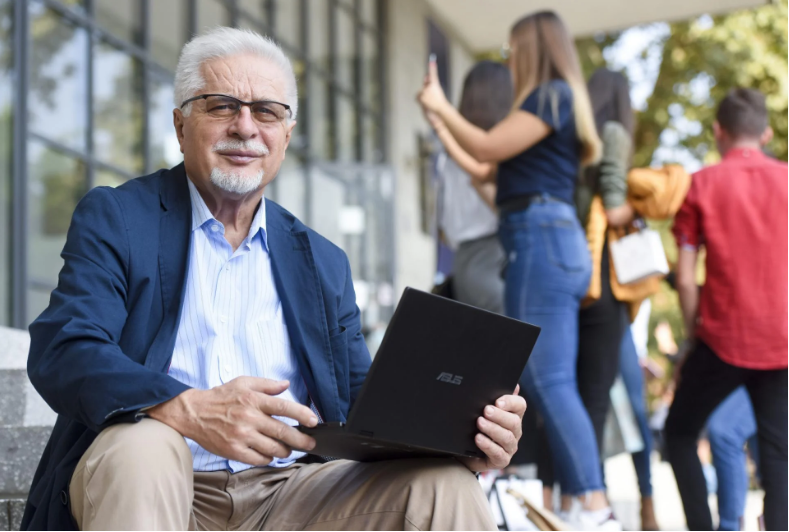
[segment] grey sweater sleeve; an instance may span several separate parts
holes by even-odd
[[[627,174],[629,169],[632,141],[629,134],[621,124],[612,121],[604,123],[602,136],[603,146],[603,152],[600,164],[598,189],[606,209],[618,207],[626,203],[627,189]]]

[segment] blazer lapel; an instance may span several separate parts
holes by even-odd
[[[341,421],[334,366],[331,353],[322,292],[308,234],[305,227],[283,211],[279,206],[267,200],[266,211],[269,249],[276,287],[280,298],[293,352],[313,403],[324,421]]]
[[[159,371],[166,371],[171,359],[182,308],[185,282],[187,278],[188,261],[191,242],[191,205],[184,167],[182,163],[161,176],[162,182],[160,190],[161,213],[159,232],[159,250],[158,254],[160,281],[164,314],[164,318],[150,349],[145,365]]]

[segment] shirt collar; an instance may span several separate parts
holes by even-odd
[[[760,159],[765,157],[765,155],[761,150],[752,148],[733,148],[726,152],[723,158],[724,160],[729,159],[736,159],[740,160],[745,159]]]
[[[212,214],[196,187],[189,177],[187,179],[190,195],[192,211],[192,224],[191,231],[193,232],[197,229],[202,227],[212,221],[219,223]],[[266,249],[268,248],[267,242],[266,219],[266,204],[265,197],[263,197],[252,221],[247,239],[250,241],[260,232]]]

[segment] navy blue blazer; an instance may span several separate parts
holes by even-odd
[[[179,166],[130,181],[116,189],[102,187],[91,190],[77,205],[62,254],[65,263],[47,309],[30,326],[31,344],[27,370],[34,387],[59,416],[34,478],[22,524],[23,529],[76,529],[68,505],[68,483],[79,460],[99,432],[112,424],[139,420],[141,409],[169,400],[189,388],[166,374],[174,347],[183,301],[191,233],[191,205],[184,166]],[[324,421],[344,421],[369,369],[370,357],[361,333],[360,313],[356,304],[349,263],[343,251],[310,229],[277,204],[266,200],[267,234],[275,280],[296,361],[314,403]]]

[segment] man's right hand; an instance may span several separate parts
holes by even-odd
[[[285,391],[289,387],[289,382],[250,377],[239,377],[223,385],[207,390],[190,389],[170,400],[145,411],[149,416],[170,426],[184,436],[193,440],[209,452],[228,459],[256,466],[268,465],[274,458],[287,458],[293,448],[311,450],[315,445],[314,439],[272,416],[291,418],[305,426],[312,427],[318,423],[318,419],[310,409],[295,402],[275,396]]]

